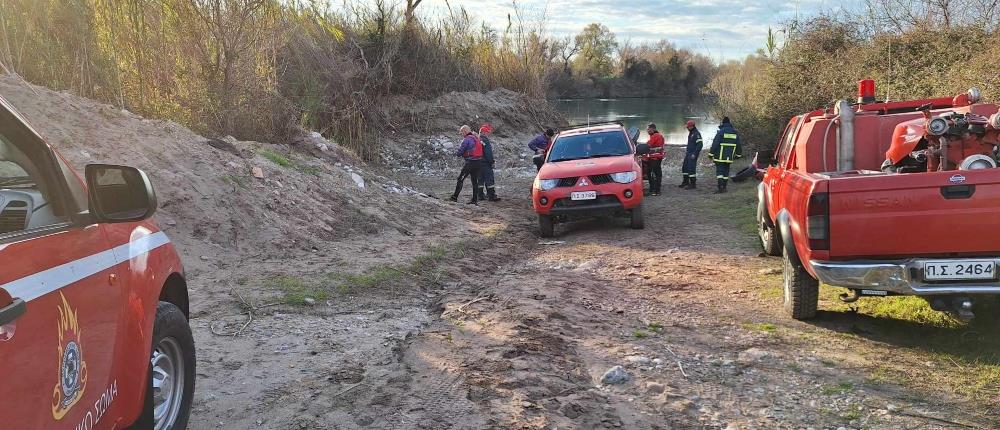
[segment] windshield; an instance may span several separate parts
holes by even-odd
[[[33,184],[34,182],[28,173],[19,165],[11,161],[0,159],[0,186],[29,185]]]
[[[621,156],[631,154],[631,147],[627,141],[625,135],[620,131],[605,132],[584,134],[561,137],[554,142],[550,153],[549,161],[553,162],[582,159]]]

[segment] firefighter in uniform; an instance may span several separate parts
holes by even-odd
[[[693,120],[686,121],[686,127],[689,131],[685,156],[682,165],[682,169],[683,181],[678,187],[686,189],[695,189],[697,180],[696,173],[697,162],[701,151],[703,150],[703,140],[701,134]]]
[[[731,166],[734,160],[742,157],[742,152],[741,141],[739,136],[728,117],[724,117],[717,133],[714,139],[710,152],[712,159],[716,166],[716,176],[718,184],[718,189],[713,193],[717,194],[726,192]]]

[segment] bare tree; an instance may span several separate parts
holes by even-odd
[[[415,10],[420,4],[424,0],[406,0],[406,6],[404,14],[404,24],[407,29],[411,28],[414,18],[414,14]]]

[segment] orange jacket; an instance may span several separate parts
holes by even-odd
[[[653,132],[655,133],[651,134],[647,143],[650,148],[650,152],[648,156],[649,159],[657,160],[661,160],[664,158],[665,142],[664,138],[662,134],[658,132]]]

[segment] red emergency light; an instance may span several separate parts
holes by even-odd
[[[875,81],[872,79],[866,79],[858,81],[858,97],[857,102],[860,104],[870,104],[876,102],[875,93]]]

